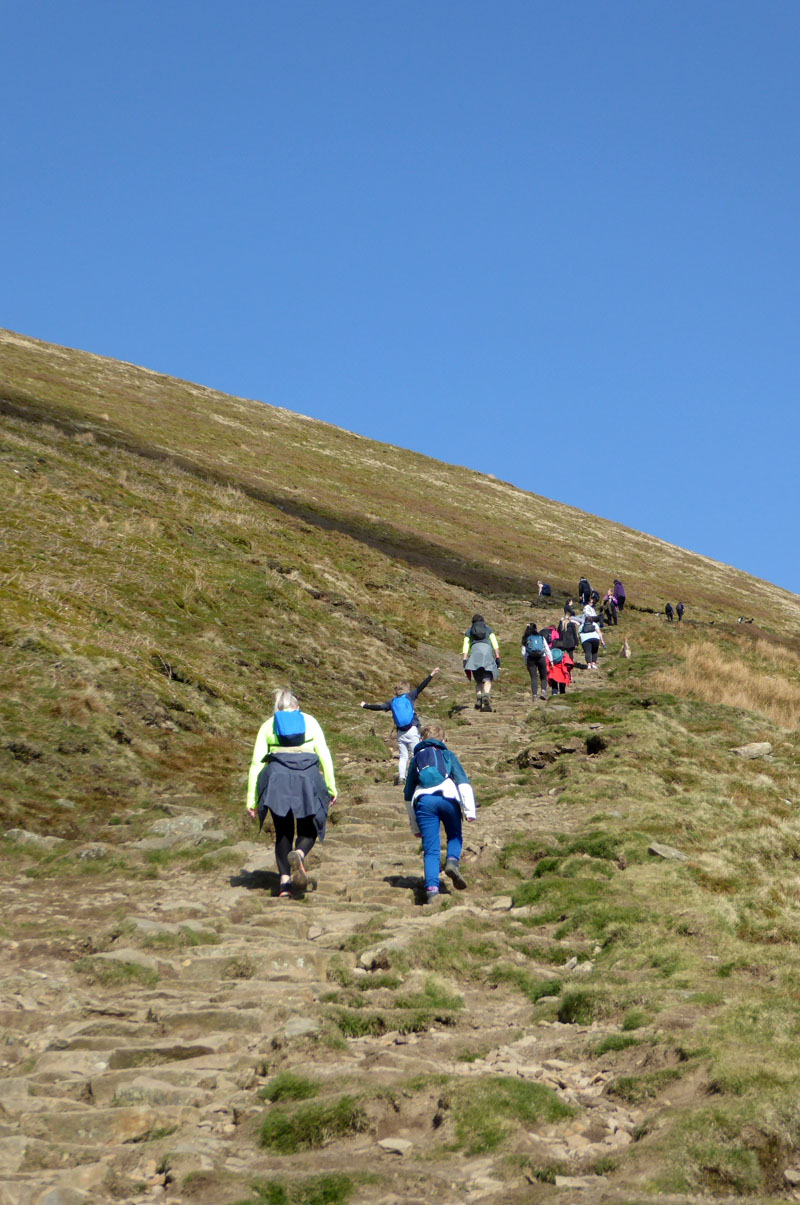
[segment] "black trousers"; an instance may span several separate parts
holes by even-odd
[[[547,693],[547,655],[543,652],[527,657],[526,664],[530,675],[532,695],[534,699],[537,698],[537,688],[540,684],[542,696],[546,697]]]
[[[304,856],[308,854],[315,844],[317,837],[317,831],[313,815],[297,819],[297,842],[294,841],[295,827],[295,818],[291,810],[286,816],[278,816],[270,810],[275,830],[275,855],[277,867],[280,875],[285,877],[290,875],[289,856],[293,846],[302,852]]]

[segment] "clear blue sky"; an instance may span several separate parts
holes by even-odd
[[[4,117],[0,133],[0,325],[317,416],[368,436],[461,463],[708,555],[800,592],[798,503],[800,295],[800,5],[794,0],[569,0],[141,0],[137,2],[20,0],[4,7],[0,78]]]

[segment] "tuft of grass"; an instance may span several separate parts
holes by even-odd
[[[433,977],[429,977],[425,982],[422,990],[418,992],[395,996],[394,1007],[401,1009],[442,1010],[452,1011],[462,1009],[465,1003],[462,996],[448,992],[444,985]]]
[[[559,980],[552,980],[542,979],[519,967],[503,964],[499,964],[488,970],[486,974],[487,984],[511,983],[533,1003],[546,996],[559,996],[563,987]]]
[[[91,982],[110,988],[121,987],[132,982],[148,987],[154,987],[160,977],[155,970],[136,963],[104,959],[89,955],[74,963],[74,970],[84,976]]]
[[[299,1151],[322,1147],[337,1139],[366,1130],[368,1125],[367,1116],[360,1102],[355,1098],[346,1095],[331,1103],[323,1102],[303,1105],[291,1112],[279,1106],[273,1107],[264,1119],[261,1130],[261,1146],[280,1154],[293,1154]]]
[[[639,1039],[634,1037],[621,1034],[609,1034],[595,1046],[592,1053],[596,1056],[600,1056],[611,1051],[619,1051],[624,1050],[639,1044]]]
[[[654,1099],[659,1096],[666,1087],[680,1078],[683,1073],[682,1068],[663,1068],[638,1075],[630,1076],[622,1076],[613,1081],[608,1089],[611,1094],[631,1105],[638,1105]]]
[[[589,1025],[595,1018],[598,1011],[598,1002],[597,995],[590,991],[578,989],[566,992],[559,1005],[557,1017],[562,1024],[570,1024]]]
[[[573,1110],[543,1085],[517,1078],[487,1076],[455,1086],[443,1098],[452,1107],[455,1126],[455,1147],[468,1156],[485,1154],[498,1148],[515,1127],[531,1127],[555,1122],[573,1116]]]
[[[298,1076],[289,1071],[284,1071],[274,1078],[259,1091],[259,1096],[271,1102],[287,1100],[300,1100],[309,1099],[317,1095],[320,1090],[320,1085],[312,1080]]]
[[[236,955],[230,959],[220,973],[222,978],[227,979],[248,979],[253,977],[257,970],[257,965],[248,955]]]
[[[256,1196],[237,1203],[237,1205],[346,1205],[356,1188],[356,1182],[349,1176],[342,1173],[330,1173],[291,1181],[285,1180],[255,1181],[251,1187]]]

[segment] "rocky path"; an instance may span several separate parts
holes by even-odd
[[[554,962],[511,953],[515,935],[557,945],[549,931],[532,929],[528,913],[496,893],[490,872],[496,853],[523,821],[531,832],[558,833],[574,822],[547,793],[519,799],[513,760],[540,726],[520,685],[499,690],[494,714],[461,713],[450,741],[469,770],[507,775],[509,791],[466,831],[464,866],[471,885],[434,911],[420,905],[421,861],[418,842],[411,837],[399,789],[388,784],[390,767],[362,767],[367,785],[356,799],[343,798],[327,841],[309,860],[315,888],[302,900],[277,899],[271,846],[265,837],[215,849],[198,865],[168,858],[155,879],[141,872],[148,849],[202,840],[216,820],[186,802],[165,805],[164,819],[145,844],[122,837],[112,847],[117,866],[85,874],[93,850],[67,851],[61,874],[29,878],[24,855],[2,885],[3,967],[0,991],[3,1043],[0,1053],[0,1205],[79,1205],[83,1202],[235,1202],[307,1198],[258,1195],[253,1182],[279,1181],[288,1191],[326,1173],[351,1176],[353,1202],[498,1202],[609,1197],[608,1169],[643,1119],[603,1091],[611,1073],[585,1057],[589,1030],[556,1022],[552,1003],[534,1004],[512,985],[457,980],[431,963],[432,951],[454,949],[472,934],[544,979],[555,978]],[[473,1083],[480,1094],[493,1077],[541,1085],[570,1107],[569,1115],[519,1129],[510,1146],[473,1154],[457,1128],[459,1091]],[[264,1117],[290,1106],[266,1103],[261,1091],[286,1073],[318,1083],[320,1107],[346,1098],[359,1102],[354,1122],[347,1131],[294,1154],[279,1154],[259,1144]],[[580,692],[602,686],[579,677],[572,699],[543,706],[569,709]],[[579,981],[592,964],[589,950],[567,973]],[[464,1005],[435,998],[430,975]]]

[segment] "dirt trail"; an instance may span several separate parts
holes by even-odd
[[[465,830],[464,868],[471,885],[434,912],[420,906],[421,856],[409,830],[400,788],[371,781],[376,767],[363,767],[367,785],[359,802],[343,799],[327,840],[308,862],[317,887],[301,901],[278,899],[270,839],[242,843],[218,854],[218,868],[202,874],[173,867],[156,881],[126,876],[28,878],[21,872],[0,886],[4,921],[4,967],[0,989],[4,1043],[0,1067],[0,1205],[77,1205],[81,1202],[229,1202],[256,1199],[251,1182],[340,1171],[373,1177],[356,1189],[351,1202],[498,1202],[544,1200],[561,1192],[523,1169],[558,1166],[582,1200],[613,1199],[613,1187],[603,1175],[584,1173],[629,1144],[642,1117],[603,1092],[610,1074],[583,1062],[588,1030],[547,1020],[516,988],[454,985],[466,1007],[413,1033],[390,1025],[397,989],[389,985],[363,994],[370,1012],[390,1018],[384,1031],[331,1042],[333,995],[343,976],[358,986],[381,982],[382,950],[406,949],[418,936],[470,922],[484,939],[507,945],[509,931],[552,941],[545,930],[531,930],[493,890],[486,870],[507,838],[522,827],[550,836],[574,824],[554,796],[513,797],[513,757],[541,728],[521,687],[501,684],[491,716],[465,709],[450,739],[469,772],[491,770],[509,777],[508,793]],[[514,1146],[515,1166],[504,1152],[471,1158],[453,1150],[453,1121],[435,1084],[408,1090],[402,1085],[433,1072],[466,1080],[505,1075],[546,1085],[575,1110],[573,1117],[526,1131]],[[315,1150],[279,1157],[259,1146],[259,1128],[269,1107],[257,1093],[278,1071],[289,1070],[366,1100],[367,1128]],[[539,706],[572,708],[576,695],[603,687],[602,675],[579,674],[571,698]],[[410,970],[399,991],[421,991],[429,972]],[[524,962],[527,969],[554,978],[553,964]],[[172,816],[191,816],[193,809],[180,804]]]

